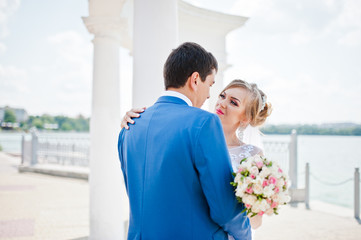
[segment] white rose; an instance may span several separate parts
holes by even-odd
[[[281,204],[288,203],[291,199],[289,195],[284,193],[280,193],[279,196],[279,202],[278,200],[279,204]]]
[[[263,198],[260,202],[260,210],[264,212],[269,208],[270,208],[270,207],[266,200],[264,199]]]
[[[253,206],[252,205],[251,211],[255,213],[259,213],[261,211],[260,206],[260,201],[256,201]]]
[[[247,186],[243,184],[241,184],[237,186],[236,191],[236,196],[243,198],[243,197],[245,193],[245,189],[246,191]]]
[[[267,186],[263,189],[263,193],[265,197],[271,197],[274,193],[273,188],[271,186]]]
[[[237,187],[235,195],[238,197],[243,198],[245,193],[242,189],[238,189]]]
[[[279,167],[278,164],[273,164],[271,168],[272,174],[278,179],[282,177],[283,173],[279,171]]]
[[[261,211],[263,211],[263,212],[267,210],[267,209],[268,204],[265,199],[261,199],[263,200],[257,200],[252,207],[252,212],[257,213]]]
[[[255,176],[259,174],[259,170],[257,166],[252,166],[250,169],[250,174],[253,174]]]
[[[279,194],[275,194],[271,196],[271,197],[274,203],[275,202],[279,203],[280,202],[280,198]]]
[[[262,187],[263,182],[259,179],[258,178],[255,182],[254,180],[254,183],[252,187],[254,193],[257,194],[262,194],[263,190],[263,185]]]
[[[234,182],[236,183],[240,183],[238,184],[242,183],[241,178],[241,174],[236,174],[235,179],[234,177]]]
[[[246,204],[253,205],[257,200],[256,196],[248,194],[244,194],[243,198],[242,199],[243,203]]]
[[[248,186],[250,183],[253,183],[253,179],[249,177],[246,177],[244,181],[244,184]]]
[[[278,187],[281,191],[283,187],[285,183],[285,182],[283,178],[280,178],[277,182],[276,187]]]
[[[270,176],[271,172],[270,169],[266,166],[263,166],[261,171],[260,172],[259,176],[263,178],[266,178],[269,174]]]

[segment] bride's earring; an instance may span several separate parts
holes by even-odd
[[[239,139],[239,141],[243,142],[243,138],[244,134],[243,135],[245,128],[245,127],[241,125],[240,125],[237,130],[236,134],[238,139]]]

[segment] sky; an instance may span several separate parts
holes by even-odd
[[[228,62],[233,66],[225,72],[225,84],[236,78],[256,83],[267,95],[273,106],[273,112],[267,123],[274,124],[299,124],[347,122],[361,123],[361,0],[221,0],[186,0],[197,6],[230,14],[250,17],[244,26],[228,34],[227,41]],[[88,0],[67,0],[57,1],[35,0],[30,1],[18,0],[0,0],[0,107],[6,106],[25,108],[30,115],[39,115],[44,114],[76,116],[80,114],[90,117],[91,103],[92,59],[92,39],[80,17],[88,16]],[[131,73],[125,71],[131,63],[127,50],[121,49],[121,72],[123,76],[131,77]]]

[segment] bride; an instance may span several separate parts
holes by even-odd
[[[267,102],[267,98],[263,91],[258,88],[256,84],[247,82],[242,80],[234,80],[229,83],[219,95],[215,108],[215,112],[219,117],[221,121],[227,145],[231,159],[233,170],[236,171],[237,167],[242,159],[258,154],[263,155],[261,147],[259,130],[255,127],[262,125],[271,113],[272,109],[271,104]],[[124,116],[121,126],[127,129],[129,128],[128,123],[132,124],[135,122],[131,119],[134,118],[139,117],[139,113],[143,112],[145,108],[141,109],[133,109]],[[257,229],[262,223],[262,216],[257,215],[249,219],[252,229]],[[243,137],[246,127],[248,133]],[[233,237],[229,235],[229,239],[233,239]]]

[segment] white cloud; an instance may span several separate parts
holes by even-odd
[[[4,43],[0,42],[0,54],[4,53],[6,50],[6,45]]]
[[[8,34],[7,22],[9,17],[14,14],[20,5],[20,0],[0,0],[0,39],[6,37]]]
[[[252,0],[253,1],[245,0],[239,0],[237,1],[236,1],[231,9],[231,13],[236,15],[240,15],[248,17],[260,16],[261,15],[267,11],[271,12],[272,17],[273,16],[277,15],[276,10],[273,6],[273,2],[272,1]]]
[[[83,37],[79,33],[72,31],[68,31],[53,35],[48,38],[48,43],[50,47],[44,45],[44,49],[50,49],[47,53],[47,57],[54,60],[47,62],[37,62],[31,63],[24,69],[14,66],[10,66],[0,65],[0,88],[1,104],[22,107],[28,110],[29,114],[41,114],[45,113],[54,114],[62,114],[75,116],[80,113],[87,116],[90,116],[91,91],[92,73],[92,46],[91,42]]]
[[[8,19],[9,17],[14,14],[20,5],[20,0],[0,0],[0,40],[5,38],[9,34],[8,25],[7,27]],[[7,49],[5,44],[4,43],[0,41],[0,54],[3,54],[6,50]]]
[[[310,28],[306,26],[302,26],[298,31],[291,34],[290,36],[290,40],[292,44],[297,45],[301,45],[310,43],[312,40],[316,38],[317,34],[318,33],[314,31]]]
[[[340,38],[339,37],[338,43],[342,45],[351,46],[360,46],[361,44],[361,29],[360,29],[353,31],[349,32],[345,35]]]
[[[361,1],[357,0],[347,0],[342,2],[339,7],[339,13],[330,22],[328,26],[324,29],[323,34],[326,38],[331,36],[334,38],[336,37],[337,42],[341,45],[352,46],[359,46],[361,41]]]
[[[81,113],[88,116],[90,113],[91,88],[92,78],[92,45],[90,41],[75,31],[66,31],[48,37],[47,40],[50,45],[53,49],[55,53],[54,57],[55,61],[47,67],[45,75],[52,77],[47,81],[51,81],[51,90],[53,99],[51,103],[59,106],[55,111],[59,113],[68,113],[74,115]],[[53,71],[56,74],[52,74]],[[59,104],[60,101],[63,104]]]
[[[29,75],[27,71],[23,69],[19,68],[15,66],[5,65],[0,65],[0,87],[1,105],[7,105],[17,107],[23,107],[23,100],[26,95],[30,93],[29,82]]]

